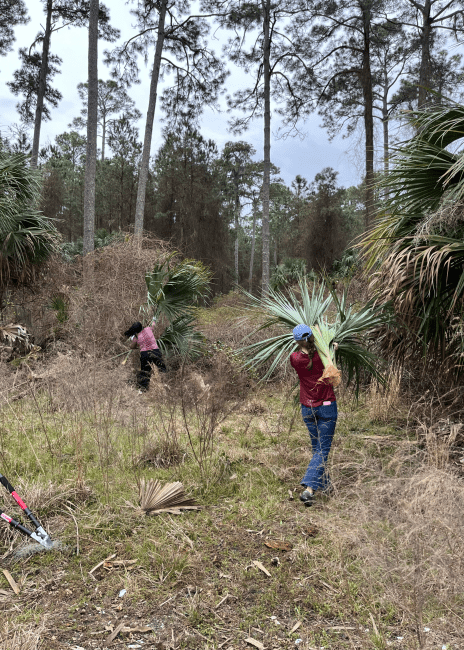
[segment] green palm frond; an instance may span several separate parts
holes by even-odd
[[[358,391],[362,370],[365,369],[381,381],[383,380],[377,368],[378,360],[374,353],[368,350],[365,336],[372,328],[388,322],[390,317],[386,310],[369,303],[356,312],[348,305],[346,291],[339,300],[334,294],[324,298],[327,290],[324,282],[318,287],[314,284],[311,292],[306,284],[300,281],[299,285],[300,299],[292,291],[286,295],[272,290],[264,297],[255,297],[245,292],[251,309],[260,315],[262,322],[256,332],[276,326],[282,329],[282,333],[244,347],[239,353],[247,355],[248,359],[245,365],[250,368],[257,369],[270,363],[262,379],[268,379],[279,364],[298,348],[291,331],[298,323],[307,323],[313,330],[319,326],[324,344],[328,349],[333,360],[333,351],[332,344],[335,339],[339,346],[336,355],[337,361],[348,373],[348,383],[354,379]],[[328,321],[326,314],[328,309],[335,302],[336,312],[332,322]]]
[[[388,189],[389,198],[383,205],[373,228],[369,231],[361,242],[368,271],[379,265],[389,253],[392,245],[410,235],[426,215],[436,211],[446,194],[449,201],[459,201],[464,195],[464,157],[462,153],[452,153],[445,148],[464,138],[464,106],[456,105],[452,107],[439,107],[411,113],[409,118],[417,133],[411,140],[397,149],[391,159],[391,169],[379,184],[379,189]]]
[[[157,342],[162,354],[167,357],[178,354],[185,358],[192,360],[198,357],[204,352],[205,346],[205,339],[203,335],[194,329],[193,324],[195,320],[195,315],[183,315],[171,323],[157,340]]]
[[[431,107],[424,111],[422,110],[414,111],[410,113],[410,121],[417,132],[417,137],[426,141],[444,148],[461,137],[464,132],[464,106],[456,103],[452,106],[446,106],[440,105]]]
[[[32,276],[33,266],[45,260],[56,250],[59,236],[53,221],[42,214],[36,208],[40,193],[39,177],[37,171],[30,169],[26,156],[19,154],[12,156],[0,151],[0,300],[11,278],[22,281]]]
[[[170,262],[177,253],[173,253],[169,258],[162,263],[155,265],[152,271],[148,272],[145,277],[148,292],[147,297],[147,304],[156,316],[163,315],[171,322],[177,319],[181,316],[194,310],[199,300],[205,297],[210,293],[211,271],[199,261],[193,260],[183,260],[170,268]]]
[[[250,309],[257,310],[265,318],[258,331],[276,324],[293,328],[297,324],[303,322],[318,322],[332,302],[332,296],[324,297],[326,291],[323,283],[318,289],[314,282],[311,293],[304,280],[300,280],[298,286],[301,297],[301,302],[293,290],[289,290],[286,295],[276,290],[270,289],[268,295],[257,297],[245,291],[242,292],[248,300]]]
[[[38,172],[28,167],[27,158],[24,154],[18,154],[12,155],[0,151],[0,232],[4,232],[13,227],[21,208],[29,204],[35,203],[40,191],[40,178]]]
[[[421,349],[428,354],[439,355],[443,362],[456,339],[452,327],[453,319],[462,317],[464,302],[464,157],[462,150],[454,154],[449,151],[450,145],[460,146],[464,135],[464,106],[457,105],[437,107],[411,113],[410,120],[417,134],[408,142],[397,150],[392,159],[392,168],[380,185],[388,189],[389,200],[385,202],[374,226],[361,243],[366,263],[366,270],[372,278],[372,289],[376,292],[378,301],[390,302],[393,306],[397,319],[405,328],[400,337],[395,334],[385,337],[385,345],[402,357],[409,351]]]
[[[202,334],[194,329],[193,325],[196,318],[197,303],[210,295],[210,284],[212,276],[211,270],[199,261],[186,259],[179,262],[174,261],[179,253],[173,252],[168,258],[153,267],[151,271],[146,273],[145,278],[147,289],[147,303],[139,309],[144,321],[150,320],[154,315],[156,319],[162,318],[169,323],[157,341],[163,355],[170,356],[178,354],[190,360],[198,357],[203,353],[205,340]]]

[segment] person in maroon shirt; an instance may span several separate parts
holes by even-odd
[[[322,361],[316,349],[312,332],[310,327],[304,324],[298,324],[293,331],[293,336],[300,349],[290,355],[290,363],[297,373],[300,381],[300,401],[303,420],[309,432],[313,455],[301,483],[305,488],[300,497],[305,506],[311,506],[313,502],[316,491],[328,492],[332,489],[327,468],[327,462],[334,434],[337,418],[337,405],[335,395],[332,387],[326,379],[321,379],[324,369]]]

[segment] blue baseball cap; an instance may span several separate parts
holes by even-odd
[[[293,330],[293,336],[295,341],[299,341],[304,340],[308,338],[312,335],[312,331],[310,327],[308,325],[304,324],[298,324]]]

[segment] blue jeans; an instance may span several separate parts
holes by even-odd
[[[305,474],[301,482],[301,484],[314,490],[326,490],[330,485],[330,479],[327,468],[327,461],[333,439],[337,418],[337,407],[336,400],[329,405],[314,407],[310,407],[301,405],[302,416],[309,432],[312,447],[313,455]]]

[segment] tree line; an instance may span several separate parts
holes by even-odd
[[[375,122],[381,126],[381,159],[388,170],[391,142],[390,127],[396,117],[400,122],[405,110],[445,104],[457,97],[464,76],[459,53],[450,55],[450,39],[461,39],[464,29],[460,0],[203,0],[194,13],[189,1],[147,0],[134,3],[135,33],[126,42],[108,47],[106,58],[113,80],[99,83],[96,65],[99,38],[115,44],[120,35],[110,22],[109,10],[97,0],[43,0],[45,23],[29,48],[21,48],[21,65],[9,83],[11,90],[21,98],[17,107],[24,124],[33,124],[31,165],[42,164],[45,184],[44,202],[58,196],[59,182],[71,198],[76,222],[67,228],[72,237],[79,218],[84,231],[84,253],[93,249],[95,224],[126,224],[126,214],[130,213],[136,237],[146,228],[178,238],[182,245],[207,246],[208,231],[221,239],[223,247],[211,246],[223,261],[232,233],[235,278],[240,278],[239,247],[250,247],[249,260],[252,269],[257,244],[261,251],[260,261],[263,290],[269,286],[271,264],[296,255],[312,266],[316,256],[309,233],[315,227],[316,217],[307,215],[317,209],[325,216],[323,231],[330,240],[320,239],[319,248],[329,259],[343,240],[346,215],[362,212],[365,228],[371,226],[375,208]],[[359,128],[363,138],[365,181],[347,210],[346,192],[336,188],[333,170],[323,170],[312,184],[295,179],[295,187],[285,190],[271,161],[271,101],[274,113],[281,116],[281,128],[286,135],[298,133],[304,118],[317,110],[330,135],[351,134]],[[61,157],[62,172],[58,173],[60,155],[40,152],[40,124],[61,99],[59,90],[52,86],[61,60],[53,53],[53,32],[64,27],[86,26],[89,30],[88,83],[80,88],[88,105],[66,138],[85,138],[85,154],[75,161]],[[206,143],[194,127],[205,106],[216,106],[228,74],[227,59],[244,70],[244,86],[226,99],[234,111],[230,128],[241,135],[252,119],[263,119],[263,156],[255,172],[241,159],[246,156],[246,143],[232,142],[228,152],[213,153],[214,143]],[[139,80],[141,58],[153,61],[143,141],[138,143],[134,125],[135,107],[130,104],[130,86]],[[5,0],[0,20],[0,54],[12,48],[14,26],[27,20],[24,0]],[[153,162],[151,149],[154,117],[158,98],[167,121],[165,143]],[[99,183],[107,173],[118,179],[120,196],[129,197],[123,206],[108,208],[109,203],[117,204],[117,192],[104,203],[99,194]],[[216,53],[211,31],[219,26],[228,37],[223,53]],[[119,111],[104,114],[103,91],[109,91],[111,101],[122,101]],[[180,171],[182,159],[187,186],[178,186],[171,166]],[[250,225],[247,238],[245,227],[240,225],[245,204]],[[97,130],[100,125],[101,159],[97,162]],[[294,214],[279,206],[291,202]],[[331,225],[330,218],[341,224],[337,231]],[[257,188],[247,176],[259,179]],[[114,155],[106,157],[106,144]],[[120,155],[125,146],[131,154]],[[129,192],[120,193],[125,182]]]
[[[150,162],[144,210],[144,229],[162,239],[168,240],[188,257],[198,259],[212,267],[214,291],[228,291],[236,281],[252,290],[258,288],[262,270],[262,210],[263,161],[256,161],[254,146],[244,141],[230,141],[220,150],[214,141],[205,139],[195,127],[186,121],[176,131],[166,130],[163,144]],[[363,187],[342,188],[337,183],[337,172],[330,168],[323,169],[312,182],[298,175],[289,188],[280,177],[278,168],[272,165],[269,206],[271,267],[303,265],[306,270],[330,268],[348,244],[363,228]],[[127,113],[116,115],[108,111],[106,115],[106,143],[98,152],[95,181],[95,225],[97,242],[132,229],[134,224],[142,147],[137,127]],[[64,248],[68,252],[83,253],[82,238],[85,208],[85,165],[87,146],[85,135],[72,129],[55,137],[54,143],[40,149],[39,160],[42,182],[40,209],[45,216],[54,220],[64,239],[75,244]],[[32,149],[26,134],[16,132],[2,142],[4,150],[26,153]],[[112,106],[118,112],[119,100]],[[81,123],[79,117],[70,124]],[[119,99],[127,105],[122,93]],[[107,88],[102,81],[99,88]]]

